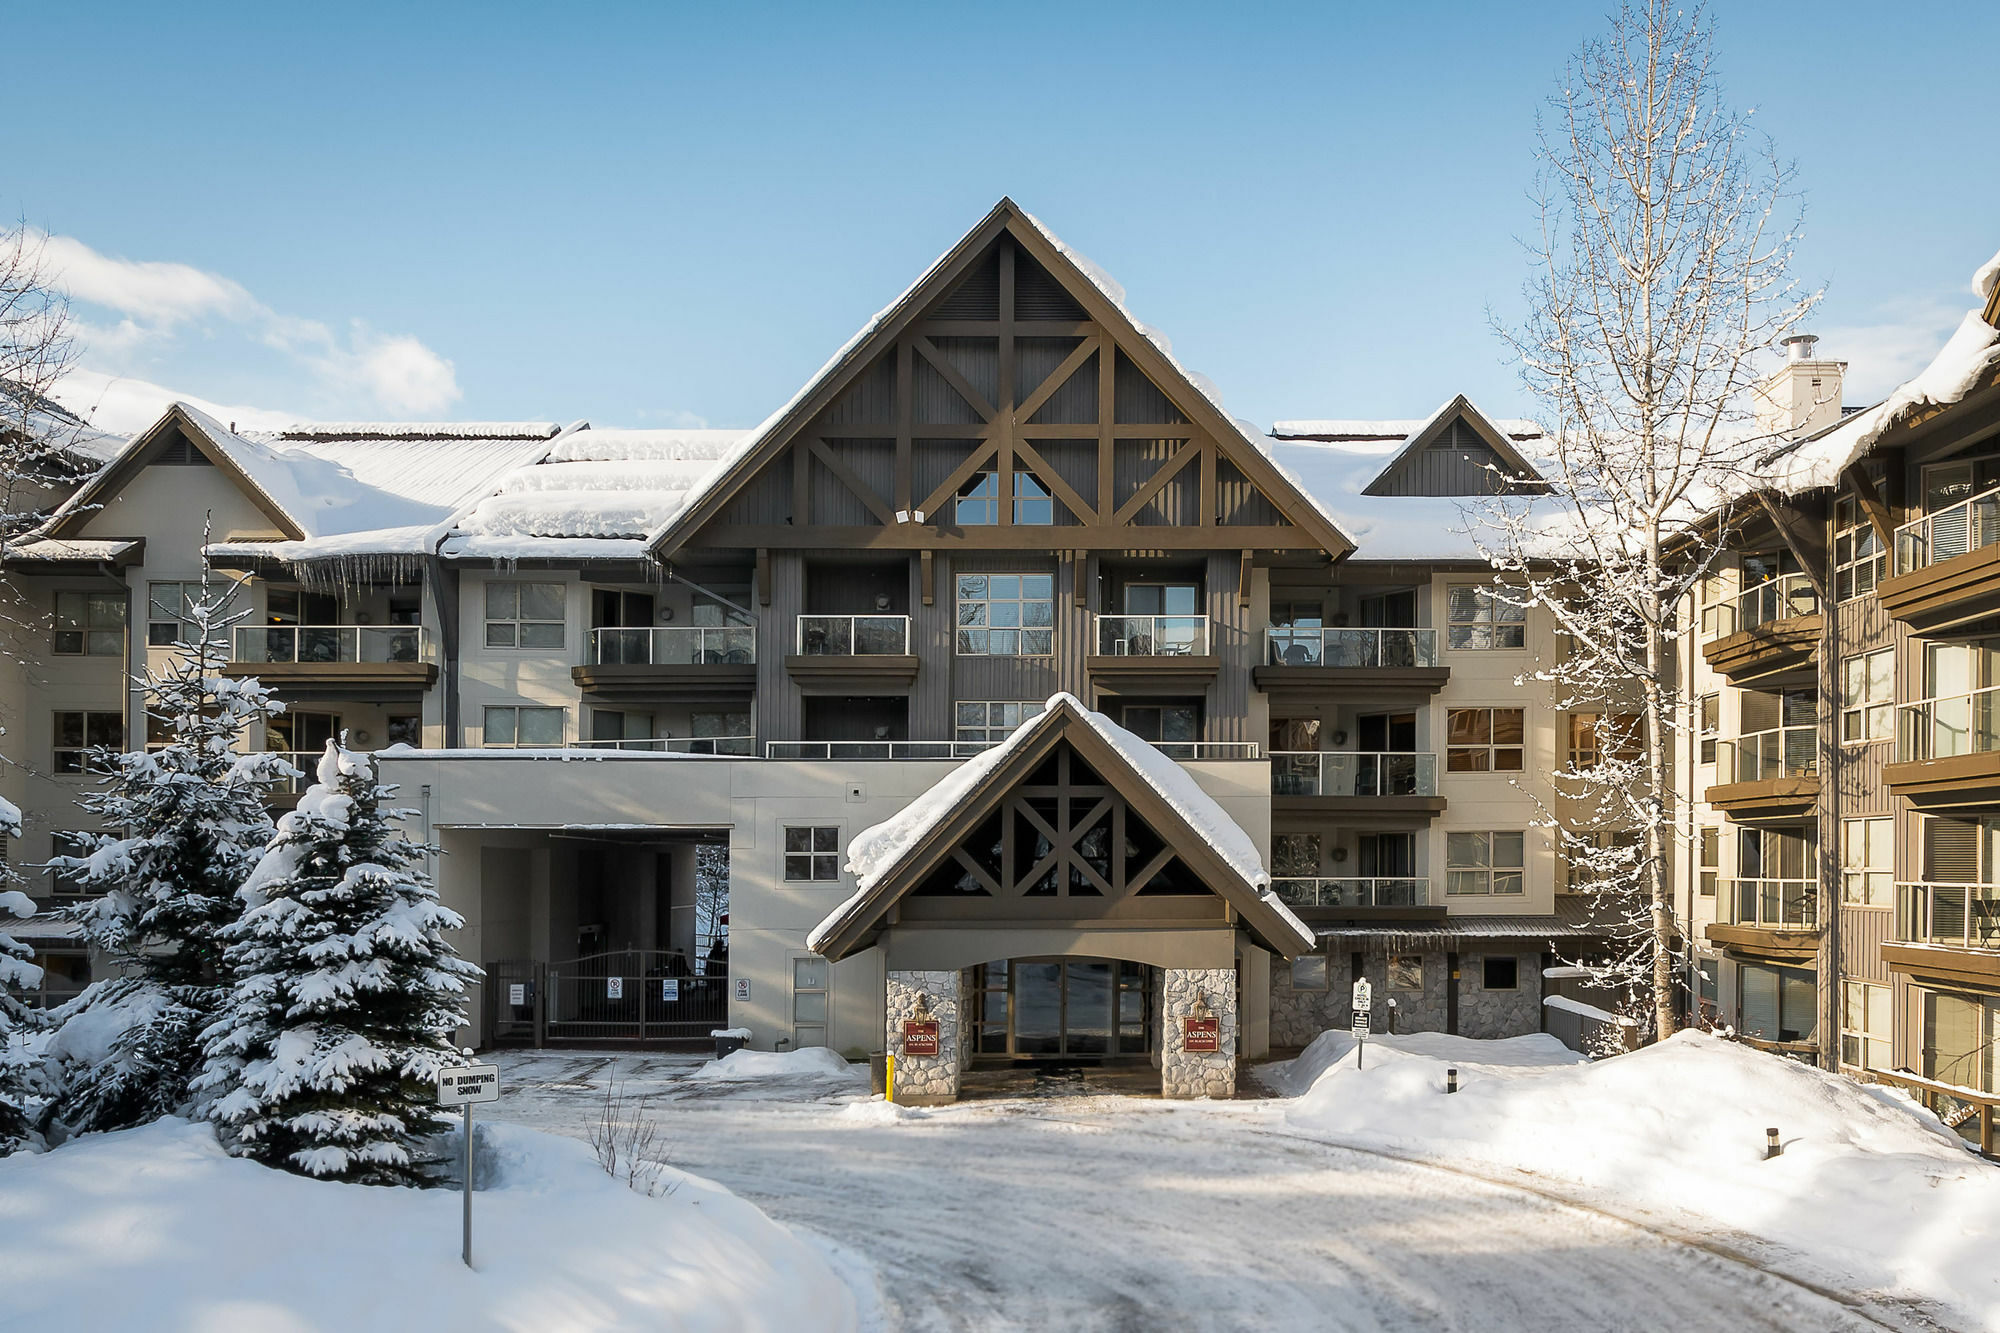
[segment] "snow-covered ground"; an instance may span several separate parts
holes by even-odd
[[[474,1272],[460,1264],[460,1193],[360,1186],[309,1180],[224,1155],[207,1125],[167,1120],[136,1130],[88,1136],[51,1153],[0,1159],[0,1246],[9,1274],[0,1303],[0,1328],[159,1331],[163,1333],[297,1333],[626,1330],[848,1330],[856,1325],[855,1299],[825,1260],[748,1204],[708,1182],[670,1170],[663,1197],[647,1197],[606,1176],[585,1144],[504,1124],[482,1133],[474,1218]]]
[[[653,1095],[674,1165],[721,1182],[814,1244],[856,1284],[863,1326],[891,1329],[1132,1329],[1801,1330],[2000,1327],[1995,1290],[1953,1287],[1967,1271],[1954,1260],[1993,1235],[1952,1191],[2000,1179],[1899,1106],[1853,1091],[1883,1116],[1855,1112],[1799,1066],[1710,1042],[1592,1066],[1538,1037],[1491,1043],[1417,1036],[1370,1042],[1368,1068],[1356,1076],[1342,1037],[1269,1074],[1286,1096],[1221,1103],[1177,1103],[1117,1096],[1028,1095],[915,1111],[866,1099],[852,1075],[795,1056],[744,1063],[742,1078],[698,1077],[695,1059],[545,1052],[505,1056],[499,1117],[563,1133],[584,1134],[596,1089],[617,1078],[629,1097]],[[1762,1196],[1717,1183],[1756,1172],[1810,1198],[1821,1175],[1835,1192],[1821,1212],[1859,1230],[1853,1245],[1801,1246],[1802,1233],[1753,1234],[1785,1214],[1727,1215]],[[1605,1098],[1658,1097],[1665,1078],[1673,1098],[1709,1107],[1687,1121]],[[1777,1163],[1756,1160],[1768,1107],[1792,1141]],[[1936,1250],[1936,1269],[1894,1263],[1889,1237],[1908,1225],[1905,1251]],[[1737,1154],[1725,1102],[1754,1124],[1750,1147]],[[1902,1209],[1926,1196],[1940,1200],[1952,1220],[1908,1216]],[[1452,1100],[1441,1093],[1446,1065],[1460,1067],[1464,1090]],[[1695,1136],[1679,1150],[1659,1137],[1679,1129]]]

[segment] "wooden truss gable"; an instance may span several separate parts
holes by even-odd
[[[1469,496],[1498,493],[1542,493],[1549,489],[1546,481],[1509,438],[1463,395],[1457,396],[1420,429],[1362,493],[1374,496]]]
[[[1353,545],[1214,405],[1033,220],[1005,200],[893,308],[664,533],[655,548],[666,558],[683,546],[1073,549],[1287,549],[1346,555]],[[992,497],[986,524],[963,523],[958,499]]]
[[[279,532],[292,541],[305,538],[304,530],[229,454],[211,439],[206,429],[178,403],[173,404],[155,424],[129,444],[109,465],[88,481],[51,520],[46,537],[76,538],[107,499],[118,494],[140,470],[175,453],[195,453],[230,479]]]
[[[1019,924],[1172,922],[1245,928],[1265,947],[1289,958],[1310,945],[1295,922],[1242,877],[1132,765],[1071,707],[1059,705],[1034,725],[1039,732],[993,770],[949,814],[904,853],[814,947],[837,960],[870,945],[883,927],[898,919],[929,924],[1013,922]]]

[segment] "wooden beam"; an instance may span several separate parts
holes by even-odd
[[[1102,423],[1048,424],[1017,424],[1016,436],[1034,439],[1083,439],[1098,438],[1107,433],[1113,440],[1185,440],[1199,437],[1203,433],[1199,427],[1185,423],[1171,423],[1138,425],[1114,423],[1107,428]]]
[[[998,897],[1002,896],[1001,887],[985,869],[961,847],[955,847],[952,852],[953,859],[973,876],[987,891],[991,896]]]
[[[761,606],[769,606],[772,601],[772,581],[770,551],[765,548],[758,548],[755,557],[755,577],[758,600]]]
[[[736,524],[708,526],[682,549],[709,551],[765,547],[774,549],[935,550],[951,552],[989,550],[1049,552],[1059,546],[1093,552],[1137,553],[1236,550],[1247,543],[1264,555],[1287,552],[1321,556],[1328,555],[1304,529],[1272,526],[1234,526],[1205,529],[1173,526],[1017,525],[1007,528],[981,526],[943,532],[927,523],[880,526],[821,526],[803,531],[788,525]]]
[[[1094,507],[1050,466],[1044,457],[1025,441],[1014,441],[1014,450],[1065,506],[1071,510],[1078,522],[1088,522],[1095,513]]]
[[[928,337],[977,337],[994,338],[999,336],[1000,323],[996,320],[921,320],[912,324],[913,331]],[[1088,336],[1099,327],[1090,321],[1050,320],[1018,320],[1014,322],[1015,335],[1019,337],[1065,337]]]
[[[1794,501],[1760,490],[1756,496],[1784,543],[1798,561],[1822,604],[1822,610],[1828,612],[1832,609],[1832,590],[1827,586],[1828,572],[1823,519],[1815,520],[1802,513]]]
[[[918,336],[913,341],[914,348],[946,381],[950,386],[984,422],[991,422],[996,414],[995,408],[943,355],[926,337]]]
[[[1019,406],[1013,414],[1017,422],[1025,423],[1058,391],[1075,375],[1100,345],[1098,340],[1086,337],[1064,360]]]
[[[1212,526],[1216,523],[1217,487],[1217,464],[1216,451],[1213,441],[1204,439],[1200,442],[1198,495],[1199,525]]]
[[[821,441],[815,438],[807,438],[805,442],[812,455],[822,463],[846,489],[856,496],[885,527],[896,524],[894,512],[886,501],[879,496]]]
[[[924,606],[935,605],[936,576],[933,550],[926,548],[920,552],[920,591],[921,601]]]
[[[1085,551],[1073,550],[1066,553],[1066,558],[1070,566],[1073,607],[1080,609],[1087,607],[1088,601],[1088,556]]]
[[[1250,606],[1252,599],[1252,582],[1254,551],[1245,547],[1241,552],[1241,560],[1239,570],[1239,605],[1246,608]]]
[[[1884,550],[1894,554],[1894,525],[1891,513],[1862,465],[1857,462],[1846,470],[1845,479],[1883,545]]]
[[[983,446],[972,451],[961,463],[918,507],[926,514],[926,525],[938,523],[942,517],[939,506],[949,501],[966,481],[989,464],[997,456],[997,443],[988,440]],[[901,525],[915,529],[921,525]]]
[[[1198,455],[1199,445],[1186,445],[1176,451],[1114,514],[1114,523],[1121,525],[1126,524]]]
[[[1173,859],[1175,852],[1171,845],[1163,848],[1147,861],[1138,872],[1127,874],[1124,887],[1128,893],[1137,893]],[[1123,846],[1122,840],[1119,846]]]

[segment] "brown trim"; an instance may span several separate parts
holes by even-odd
[[[1279,795],[1272,798],[1272,814],[1336,814],[1383,818],[1421,815],[1420,826],[1428,825],[1433,817],[1449,808],[1445,796],[1345,796]],[[1406,822],[1390,821],[1397,828],[1409,827]]]
[[[1262,665],[1253,668],[1252,675],[1255,685],[1269,694],[1298,695],[1331,695],[1353,690],[1388,691],[1399,690],[1435,694],[1450,682],[1450,667],[1420,668],[1383,668]]]
[[[435,684],[441,670],[435,663],[332,663],[231,661],[223,667],[224,675],[240,678],[258,678],[281,694],[289,694],[295,687],[308,687],[323,690],[381,688],[422,691]]]
[[[1202,689],[1219,675],[1221,663],[1219,656],[1211,655],[1108,656],[1094,654],[1086,658],[1086,671],[1100,692],[1109,694],[1160,693],[1178,689]]]
[[[1875,594],[1885,610],[1919,634],[1934,633],[1969,622],[2000,617],[2000,544],[1994,544],[1905,573],[1888,576],[1878,583]]]
[[[1805,818],[1813,812],[1821,793],[1821,780],[1816,776],[1811,776],[1711,785],[1703,792],[1703,801],[1736,822],[1748,822]]]
[[[1882,783],[1895,795],[1906,797],[1919,809],[1982,809],[2000,807],[2000,752],[1987,752],[1922,760],[1891,761],[1882,768]]]
[[[1803,672],[1802,685],[1811,675],[1823,627],[1824,613],[1793,616],[1707,642],[1701,651],[1710,667],[1738,687],[1751,681],[1766,685],[1780,685],[1784,676]]]
[[[171,405],[163,416],[75,494],[48,528],[47,537],[74,537],[98,510],[99,498],[122,489],[134,476],[166,447],[168,427],[175,428],[237,486],[288,540],[304,540],[307,534],[290,515],[222,450],[178,403]]]
[[[1820,938],[1819,929],[1777,930],[1720,923],[1707,925],[1705,932],[1707,939],[1736,957],[1753,961],[1785,966],[1811,965],[1816,961]]]
[[[708,700],[739,700],[755,693],[757,667],[753,664],[716,663],[675,665],[637,664],[593,664],[572,667],[572,680],[583,692],[598,699],[626,701],[653,698],[682,702]]]
[[[1883,963],[1890,971],[1940,983],[1948,987],[1974,989],[1990,994],[2000,994],[2000,952],[1952,949],[1940,946],[1886,941],[1880,946]]]
[[[920,659],[914,655],[806,655],[790,654],[783,659],[787,673],[804,694],[865,694],[873,692],[906,693],[913,685],[920,667]]]

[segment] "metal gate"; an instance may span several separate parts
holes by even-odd
[[[494,1000],[491,1028],[494,1044],[524,1043],[542,1046],[554,1042],[623,1043],[700,1043],[727,1021],[727,975],[690,975],[684,955],[655,950],[622,950],[551,963],[505,959],[488,966]]]

